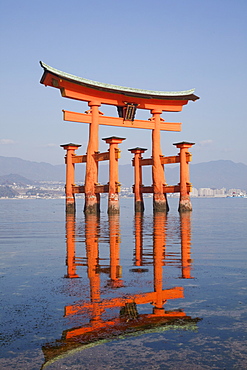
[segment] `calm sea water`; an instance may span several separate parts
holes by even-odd
[[[1,369],[120,369],[247,369],[247,198],[200,199],[194,198],[192,215],[181,218],[177,211],[178,199],[169,199],[170,211],[167,217],[160,215],[153,217],[151,199],[145,201],[146,209],[143,218],[133,216],[133,199],[121,199],[121,216],[108,218],[106,211],[106,200],[102,200],[102,212],[100,218],[90,217],[85,219],[82,212],[83,200],[77,200],[77,219],[65,217],[63,200],[0,200],[0,221],[1,267],[0,271],[1,293]]]

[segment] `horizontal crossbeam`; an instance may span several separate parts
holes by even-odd
[[[160,157],[161,161],[161,164],[167,164],[180,163],[180,159],[179,155],[176,155],[176,156]]]
[[[94,159],[97,161],[101,161],[108,160],[110,159],[110,155],[109,152],[110,151],[106,152],[94,154]]]
[[[179,193],[180,191],[180,186],[179,184],[177,185],[163,185],[163,193]],[[154,191],[154,190],[153,186],[141,186],[141,192],[144,193],[153,193]],[[187,183],[187,192],[191,192],[192,191],[192,187],[191,183]],[[135,193],[135,185],[133,185],[133,193]]]
[[[94,339],[98,332],[103,330],[105,336],[108,330],[110,330],[110,333],[117,331],[122,333],[126,332],[128,333],[130,327],[132,331],[142,329],[148,327],[157,327],[157,325],[167,324],[168,320],[172,322],[176,318],[180,318],[192,320],[182,311],[170,311],[157,314],[142,314],[138,315],[138,320],[123,320],[119,317],[114,318],[107,321],[101,320],[95,321],[92,327],[91,323],[81,327],[64,331],[63,335],[65,340],[84,335],[86,334],[88,338],[90,337]]]
[[[136,304],[140,304],[155,303],[158,296],[158,292],[151,292],[147,293],[140,294],[127,296],[123,297],[113,298],[103,300],[98,304],[100,309],[103,311],[110,308],[116,307],[120,307],[126,304],[126,303],[130,303],[134,301]],[[165,300],[171,299],[184,298],[183,289],[182,287],[177,287],[169,289],[163,290],[160,293],[162,301],[167,301]],[[73,315],[83,310],[89,310],[93,309],[93,302],[85,302],[81,304],[76,304],[69,306],[65,306],[65,316]]]
[[[94,159],[97,161],[102,161],[109,160],[110,158],[109,151],[105,152],[99,153],[94,154]],[[87,161],[87,155],[74,155],[72,158],[72,163],[86,163]],[[120,152],[122,152],[118,149],[116,149],[115,152],[115,159],[119,159],[120,157]],[[65,157],[65,163],[67,162]]]
[[[144,158],[146,159],[141,159],[140,161],[140,165],[143,166],[149,165],[153,165],[153,159],[151,158]],[[133,164],[134,166],[134,161]]]
[[[99,115],[99,124],[102,125],[114,126],[130,128],[150,129],[154,129],[154,125],[155,125],[154,121],[142,120],[126,121],[122,118]],[[82,123],[86,123],[90,124],[92,121],[92,115],[89,113],[82,113],[67,111],[63,110],[63,120],[68,121]],[[181,131],[181,123],[172,123],[161,121],[160,124],[160,130],[167,131]]]
[[[169,164],[180,163],[180,156],[178,155],[174,156],[169,156],[163,157],[165,156],[160,156],[161,164]],[[140,165],[142,166],[153,165],[153,159],[151,158],[142,158],[140,161]],[[186,158],[187,162],[190,162],[192,157],[191,153],[187,152],[186,154]],[[132,163],[133,167],[134,165],[134,160]]]
[[[74,155],[72,158],[72,162],[75,163],[86,163],[87,159],[87,155]]]
[[[106,185],[95,185],[94,191],[96,192],[94,193],[109,193],[109,184],[104,184]],[[72,189],[73,193],[73,194],[84,193],[85,193],[85,186],[83,185],[73,185]],[[121,184],[117,183],[115,185],[115,192],[118,193],[120,192],[120,185]]]

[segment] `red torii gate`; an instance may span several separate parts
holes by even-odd
[[[87,102],[90,108],[86,113],[80,113],[63,111],[65,121],[81,122],[90,124],[89,133],[89,138],[86,157],[86,166],[85,187],[80,191],[85,192],[85,203],[84,212],[96,214],[100,212],[100,202],[99,195],[101,191],[97,189],[98,179],[98,163],[100,154],[98,151],[98,130],[100,124],[120,127],[152,129],[152,149],[153,207],[154,211],[159,211],[166,212],[168,209],[164,188],[165,180],[164,169],[161,160],[160,130],[173,131],[181,131],[181,123],[171,123],[165,122],[161,116],[162,112],[179,112],[190,100],[194,101],[198,99],[193,90],[174,92],[153,91],[130,88],[96,82],[82,78],[60,71],[40,62],[44,72],[40,82],[46,86],[50,86],[60,89],[61,95],[64,97]],[[72,188],[73,183],[70,178],[68,183],[66,181],[66,208],[68,212],[74,212],[75,208],[74,192],[79,192]],[[114,213],[119,212],[118,199],[118,191],[110,193],[109,187],[109,194],[108,213]],[[108,117],[103,115],[98,109],[102,104],[113,105],[117,107],[119,117]],[[70,169],[66,171],[72,174],[76,156],[72,151],[79,147],[73,144],[68,144],[63,146],[67,151],[67,168],[68,166],[68,153],[71,152]],[[148,120],[135,120],[136,108],[150,110],[152,117]],[[180,211],[187,210],[191,210],[191,205],[187,198],[182,204],[180,198]],[[117,162],[111,162],[113,173],[117,172],[116,168]],[[186,181],[184,184],[180,184],[181,188],[187,189]],[[142,210],[143,207],[136,207],[136,210]],[[110,182],[116,180],[110,178]],[[67,190],[71,188],[70,194]],[[184,178],[188,177],[185,173]]]

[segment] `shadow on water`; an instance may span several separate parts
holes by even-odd
[[[67,270],[65,278],[73,280],[83,278],[89,292],[89,299],[82,299],[64,307],[64,319],[71,320],[76,316],[76,322],[80,324],[63,331],[61,337],[54,342],[48,343],[42,347],[45,360],[42,369],[64,357],[70,356],[77,352],[96,345],[102,344],[117,338],[156,332],[160,330],[168,330],[176,328],[182,328],[188,330],[195,330],[200,319],[187,316],[183,310],[179,309],[167,310],[166,305],[169,300],[176,300],[184,297],[184,289],[180,286],[167,287],[167,278],[164,283],[165,270],[167,266],[175,266],[178,279],[192,279],[191,271],[192,263],[190,252],[191,246],[191,213],[182,213],[174,229],[174,223],[169,224],[167,214],[158,213],[147,218],[138,212],[134,217],[133,224],[133,242],[134,247],[124,250],[125,246],[121,241],[121,228],[119,215],[112,215],[105,221],[94,215],[87,215],[83,220],[79,221],[72,215],[66,215],[66,262]],[[122,266],[120,256],[123,249],[123,259],[131,253],[133,264],[128,266],[128,270]],[[133,287],[129,280],[132,275],[136,276],[136,281],[144,283]],[[174,235],[177,242],[177,248],[168,248]],[[108,255],[100,256],[103,243],[107,247]],[[107,276],[106,284],[102,284],[102,275]],[[85,247],[82,253],[81,242]]]

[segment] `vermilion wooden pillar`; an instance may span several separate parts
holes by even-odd
[[[108,214],[112,214],[119,213],[119,207],[118,180],[118,163],[119,153],[118,144],[120,144],[126,138],[122,138],[113,136],[111,137],[102,139],[108,144],[110,144],[109,153],[109,185],[108,208]]]
[[[172,123],[166,122],[159,116],[164,112],[180,112],[185,105],[190,101],[194,101],[200,98],[194,94],[194,89],[190,90],[177,92],[155,91],[131,88],[97,82],[63,72],[51,67],[44,63],[40,62],[44,72],[40,82],[46,86],[50,86],[59,89],[63,97],[80,101],[88,102],[91,109],[85,113],[63,111],[65,121],[86,123],[90,125],[87,158],[86,174],[84,192],[85,190],[85,205],[84,209],[85,213],[96,214],[100,212],[100,191],[96,191],[96,185],[98,181],[98,157],[94,155],[98,152],[98,125],[105,125],[130,128],[148,129],[152,129],[152,146],[153,204],[154,211],[167,212],[168,208],[166,196],[166,192],[163,192],[165,181],[163,165],[160,160],[161,153],[160,140],[160,130],[171,131],[181,131],[181,123]],[[105,116],[99,112],[98,107],[104,104],[117,107],[119,117],[109,117]],[[136,109],[142,109],[149,110],[152,115],[151,120],[141,120],[135,119]],[[112,199],[112,206],[114,203],[114,199]]]
[[[91,121],[89,131],[89,138],[87,150],[86,174],[85,177],[85,201],[84,212],[88,214],[96,214],[100,213],[100,194],[95,194],[95,186],[98,182],[98,163],[93,156],[98,152],[98,142],[99,120],[99,111],[98,107],[102,104],[97,101],[91,101],[87,104],[91,107],[90,111],[91,115]]]
[[[192,147],[194,143],[185,142],[181,142],[179,143],[175,143],[174,145],[178,148],[180,149],[180,198],[178,211],[181,212],[192,211],[192,205],[190,199],[188,188],[187,186],[190,185],[189,176],[189,167],[187,158],[187,154],[189,154],[188,149]]]
[[[73,187],[75,179],[75,170],[73,160],[73,158],[75,154],[75,150],[77,150],[81,145],[74,144],[72,143],[68,143],[70,144],[59,145],[62,147],[67,151],[65,158],[66,168],[66,185],[65,189],[66,197],[66,213],[74,214],[76,209],[75,204],[75,198],[73,192]]]
[[[148,149],[137,147],[132,149],[128,149],[130,152],[134,154],[133,163],[132,161],[134,168],[134,181],[135,207],[135,212],[142,212],[144,211],[144,207],[143,196],[141,189],[142,183],[142,168],[141,164],[142,154]]]
[[[152,109],[151,112],[153,116],[152,119],[154,122],[154,128],[152,131],[152,155],[153,163],[152,167],[153,189],[153,212],[168,212],[169,208],[168,207],[166,196],[163,192],[163,186],[165,183],[164,169],[161,163],[160,156],[162,155],[160,143],[160,131],[161,119],[160,115],[162,114],[162,110]]]

